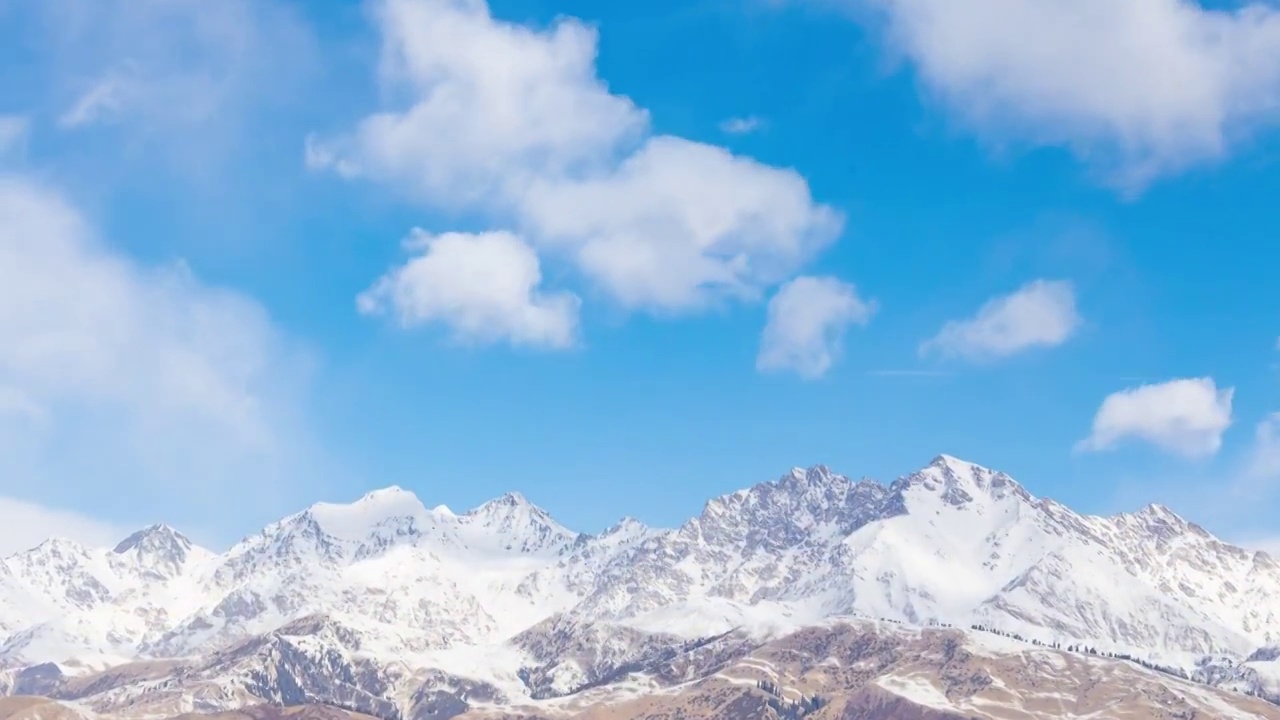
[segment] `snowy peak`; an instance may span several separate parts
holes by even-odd
[[[496,512],[500,510],[512,510],[520,508],[528,508],[540,511],[542,510],[532,503],[520,492],[511,491],[504,494],[497,498],[490,500],[471,510],[468,514],[479,514]]]
[[[345,504],[319,503],[313,506],[307,511],[322,531],[332,537],[345,540],[361,540],[375,534],[379,529],[392,525],[403,525],[425,515],[428,511],[414,493],[397,486],[393,486],[369,492],[353,503]]]
[[[639,535],[647,532],[651,529],[642,522],[635,518],[626,516],[604,531],[601,536],[628,535]]]
[[[204,553],[185,536],[167,525],[156,524],[134,533],[119,543],[112,551],[114,555],[130,560],[134,564],[145,574],[161,579],[166,579],[181,574],[194,555]]]
[[[353,504],[359,505],[366,504],[373,504],[385,506],[392,505],[421,505],[414,493],[397,485],[393,485],[369,491]]]
[[[510,492],[485,503],[456,518],[466,543],[473,548],[525,554],[560,553],[579,536],[558,523],[542,508],[532,503],[523,495],[517,492]]]
[[[477,651],[561,615],[586,628],[595,623],[628,622],[618,642],[632,642],[632,630],[705,636],[709,628],[762,628],[856,614],[914,623],[979,624],[1046,640],[1062,637],[1116,649],[1187,653],[1228,652],[1238,659],[1280,640],[1280,564],[1206,537],[1162,505],[1115,518],[1082,516],[1050,500],[1035,500],[1007,475],[946,455],[890,485],[850,479],[817,464],[709,501],[701,514],[674,530],[652,529],[631,517],[592,537],[572,533],[520,493],[509,493],[461,514],[425,507],[413,493],[397,486],[375,490],[348,504],[321,503],[283,519],[218,556],[196,560],[204,552],[171,527],[153,526],[130,536],[110,551],[57,540],[6,561],[0,572],[0,661],[30,663],[99,656],[116,658],[189,656],[282,632],[306,634],[304,618],[321,613],[361,642],[333,641],[339,630],[317,630],[315,644],[408,663],[449,647]]]
[[[780,480],[780,484],[787,484],[809,488],[829,486],[834,483],[847,482],[847,478],[832,472],[827,466],[820,464],[808,468],[794,467],[789,475],[785,476]]]
[[[1130,516],[1150,529],[1166,533],[1180,534],[1189,531],[1195,531],[1204,532],[1198,527],[1183,518],[1166,506],[1159,504],[1150,504]]]
[[[191,541],[182,534],[169,526],[162,524],[155,524],[132,534],[120,542],[113,550],[115,554],[122,555],[127,553],[148,550],[173,550],[184,553],[192,547]]]
[[[1006,474],[947,455],[939,455],[926,467],[895,482],[892,488],[897,494],[912,491],[935,494],[948,505],[963,507],[977,500],[999,500],[1013,496],[1029,501],[1035,500],[1024,488]]]
[[[15,557],[47,557],[64,558],[87,557],[89,553],[89,548],[73,540],[56,536],[44,541],[32,549],[19,553]]]
[[[467,512],[462,517],[479,523],[501,526],[510,522],[541,521],[554,522],[546,511],[530,502],[525,496],[517,492],[509,492],[501,496],[486,502]]]
[[[475,553],[508,555],[514,553],[555,554],[573,542],[578,536],[554,521],[546,511],[529,502],[522,494],[512,492],[490,501],[462,515],[456,515],[443,505],[429,510],[413,492],[394,486],[370,492],[350,504],[319,503],[266,529],[261,536],[244,541],[232,554],[246,556],[236,564],[254,566],[282,560],[297,566],[313,559],[333,568],[380,556],[404,546],[418,547],[440,556]]]
[[[1148,505],[1141,510],[1116,516],[1110,520],[1114,527],[1125,533],[1137,533],[1137,537],[1149,538],[1159,543],[1166,543],[1181,538],[1214,539],[1208,531],[1185,519],[1164,505]]]
[[[592,542],[616,545],[623,545],[639,541],[660,531],[656,531],[637,519],[628,516],[623,518],[600,534],[593,537],[583,536],[579,537],[579,543]]]
[[[806,469],[796,468],[776,481],[761,483],[750,488],[716,498],[708,502],[700,516],[685,524],[680,531],[686,537],[721,547],[734,547],[771,552],[798,545],[814,534],[846,534],[879,516],[887,493],[883,485],[868,481],[855,483],[820,464]]]
[[[266,527],[259,535],[247,538],[231,549],[226,566],[219,571],[222,576],[240,576],[260,568],[283,564],[296,568],[313,562],[332,567],[381,554],[396,545],[416,543],[427,528],[433,525],[433,517],[413,493],[393,486],[367,493],[352,503],[321,502]]]

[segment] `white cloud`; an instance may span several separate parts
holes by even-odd
[[[151,130],[170,122],[191,123],[205,120],[254,94],[283,90],[268,84],[294,69],[309,51],[310,39],[302,22],[287,5],[269,0],[224,0],[214,3],[197,0],[50,0],[39,4],[32,22],[45,32],[46,50],[61,93],[71,98],[60,117],[64,126],[75,127],[125,116],[143,119]]]
[[[840,356],[845,332],[849,325],[865,325],[875,312],[875,304],[860,298],[854,286],[834,278],[803,276],[784,284],[769,302],[768,317],[757,359],[757,369],[761,371],[792,370],[807,380],[823,376]]]
[[[1280,9],[1256,2],[1229,9],[1208,9],[1191,0],[1040,0],[1012,3],[1002,0],[854,0],[882,11],[893,46],[913,61],[923,84],[967,126],[996,141],[1011,137],[1033,144],[1066,146],[1128,188],[1137,189],[1156,176],[1223,157],[1237,141],[1254,130],[1280,122]]]
[[[724,149],[669,136],[655,136],[611,173],[579,180],[544,180],[533,185],[522,202],[523,221],[545,246],[568,249],[584,272],[626,307],[671,312],[701,308],[721,297],[756,299],[761,290],[788,277],[837,235],[841,222],[838,213],[812,203],[805,180],[798,174],[734,156]]]
[[[124,111],[129,102],[129,95],[135,91],[131,85],[131,81],[121,74],[108,74],[85,91],[58,119],[58,124],[65,128],[77,128],[111,120]]]
[[[1248,469],[1248,475],[1253,480],[1280,480],[1280,413],[1273,413],[1258,424],[1255,431],[1255,441]]]
[[[921,354],[937,353],[977,361],[1003,358],[1032,348],[1057,346],[1067,341],[1082,323],[1077,311],[1074,288],[1070,282],[1035,280],[1008,295],[995,298],[984,304],[973,318],[947,322],[936,336],[921,345]]]
[[[50,508],[37,504],[0,496],[0,557],[5,557],[32,548],[53,536],[75,541],[90,547],[112,547],[129,534],[130,530],[71,511]]]
[[[60,505],[91,506],[126,515],[146,509],[153,502],[167,505],[173,521],[203,521],[210,508],[242,508],[242,497],[255,498],[254,513],[278,500],[273,493],[292,482],[301,454],[297,400],[309,364],[280,334],[259,305],[235,292],[201,283],[183,264],[156,268],[141,267],[102,244],[82,218],[57,193],[19,178],[0,176],[0,308],[0,442],[0,493]]]
[[[1091,436],[1077,444],[1077,451],[1103,451],[1113,449],[1120,441],[1131,438],[1148,442],[1167,452],[1193,459],[1211,456],[1220,449],[1223,434],[1232,423],[1233,388],[1218,389],[1212,378],[1177,379],[1160,384],[1150,384],[1117,392],[1105,398],[1094,419]]]
[[[107,187],[153,178],[159,170],[175,171],[185,179],[213,178],[233,159],[252,154],[259,169],[262,155],[253,151],[274,141],[284,125],[273,111],[297,105],[298,93],[315,65],[314,41],[294,4],[273,0],[44,0],[14,4],[6,14],[7,25],[31,40],[22,58],[24,72],[0,82],[0,91],[8,90],[39,114],[53,116],[62,131],[82,133],[71,156],[79,172],[99,178],[115,173]],[[119,169],[123,163],[140,163],[146,171]],[[60,153],[56,145],[46,151]]]
[[[541,276],[537,254],[517,236],[506,232],[430,234],[416,229],[406,242],[406,248],[419,254],[389,273],[358,298],[359,309],[367,313],[393,312],[404,326],[435,322],[448,325],[459,343],[487,343],[506,341],[516,345],[568,348],[575,343],[579,303],[578,297],[564,292],[547,294],[539,291]]]
[[[838,212],[814,202],[800,174],[735,156],[718,147],[650,133],[647,113],[623,96],[613,94],[595,74],[596,32],[575,19],[561,19],[545,30],[495,20],[482,0],[385,0],[378,5],[383,40],[382,77],[400,106],[368,116],[347,136],[308,139],[306,155],[309,166],[381,181],[438,209],[479,211],[500,227],[510,227],[538,250],[564,256],[611,298],[627,308],[669,314],[700,309],[725,299],[757,299],[769,285],[785,279],[839,234],[843,221]]]
[[[383,41],[381,75],[392,92],[408,98],[408,108],[369,115],[350,136],[329,141],[312,139],[312,166],[343,162],[348,174],[369,176],[394,184],[435,205],[449,207],[461,204],[505,204],[517,198],[533,179],[606,165],[615,153],[644,135],[649,118],[626,97],[613,95],[595,74],[596,30],[575,19],[562,19],[543,31],[494,20],[483,0],[383,0],[375,5]]]
[[[764,123],[760,118],[753,116],[729,118],[719,124],[721,131],[730,134],[737,135],[749,134],[761,129]]]

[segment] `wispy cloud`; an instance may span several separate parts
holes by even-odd
[[[880,369],[867,371],[868,376],[883,377],[946,377],[953,376],[955,372],[942,370],[900,369]]]
[[[816,379],[826,374],[842,353],[844,337],[848,326],[867,324],[876,311],[876,303],[860,297],[855,287],[836,278],[803,276],[795,279],[782,286],[768,304],[768,318],[757,359],[757,369],[763,372],[789,370],[806,379]]]
[[[100,79],[81,95],[76,100],[58,119],[59,126],[66,128],[79,128],[116,119],[121,113],[125,111],[130,100],[130,80],[122,74],[113,72]]]
[[[934,353],[976,361],[997,360],[1034,348],[1052,347],[1065,343],[1083,322],[1077,312],[1074,287],[1067,281],[1036,280],[1025,285],[1011,294],[994,298],[983,305],[972,318],[947,322],[937,335],[919,346],[921,356]]]
[[[722,132],[733,135],[741,135],[753,133],[763,129],[765,124],[764,120],[755,116],[747,116],[745,117],[736,117],[727,119],[721,122],[719,126]]]
[[[33,89],[25,100],[33,108],[56,117],[56,127],[66,132],[109,127],[109,131],[88,135],[78,144],[76,161],[120,163],[122,156],[132,162],[145,163],[151,176],[158,170],[178,171],[183,178],[212,178],[251,140],[271,131],[271,112],[299,99],[298,93],[315,64],[314,38],[294,6],[280,0],[164,0],[47,0],[16,5],[5,17],[18,33],[34,38],[25,76]]]
[[[284,335],[257,302],[233,290],[203,283],[184,263],[147,267],[108,247],[60,193],[24,178],[0,177],[0,306],[23,310],[0,314],[0,494],[69,507],[99,507],[123,519],[162,502],[171,522],[199,524],[216,509],[229,516],[272,512],[299,481],[324,483],[313,465],[302,408],[311,362],[306,351]],[[253,498],[253,508],[245,508],[243,498]]]

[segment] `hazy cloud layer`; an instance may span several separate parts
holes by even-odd
[[[236,292],[202,283],[184,264],[144,267],[113,251],[57,192],[19,177],[0,177],[0,305],[9,311],[0,314],[0,486],[0,491],[67,506],[85,507],[100,501],[117,516],[128,516],[136,500],[158,501],[171,509],[173,522],[200,517],[209,509],[239,504],[248,496],[265,507],[276,499],[272,493],[299,479],[302,435],[298,404],[309,367],[307,357],[276,329],[261,306]]]

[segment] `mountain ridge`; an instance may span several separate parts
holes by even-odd
[[[69,677],[147,662],[208,657],[188,671],[225,694],[263,653],[383,677],[389,661],[448,673],[451,685],[511,698],[562,692],[699,639],[731,633],[771,638],[840,617],[871,617],[923,626],[987,626],[1048,645],[1078,643],[1203,675],[1223,687],[1280,694],[1280,664],[1263,651],[1280,643],[1280,565],[1268,555],[1231,546],[1159,504],[1112,517],[1081,515],[1052,500],[1038,498],[1007,474],[942,454],[925,467],[888,483],[850,479],[820,464],[708,500],[699,514],[674,528],[651,528],[628,517],[596,535],[572,532],[518,492],[507,493],[463,513],[427,508],[415,494],[395,486],[369,492],[352,503],[319,503],[281,519],[220,553],[201,548],[168,526],[152,525],[105,549],[54,540],[0,561],[0,668],[13,672],[52,663]],[[561,646],[588,660],[552,663],[532,649]],[[543,685],[528,686],[532,666]],[[394,686],[388,675],[369,687]]]
[[[509,491],[458,514],[443,504],[428,508],[417,493],[396,483],[364,492],[359,498],[349,502],[321,501],[269,524],[262,530],[250,534],[233,543],[231,548],[292,519],[312,513],[317,509],[347,509],[384,497],[406,498],[419,512],[442,517],[463,517],[477,514],[490,505],[516,502],[526,506],[542,516],[553,519],[551,512],[531,501],[520,491]],[[976,468],[999,477],[1005,482],[1029,494],[1025,487],[1003,472],[995,471],[948,454],[939,454],[922,469],[887,483],[868,477],[855,480],[832,471],[828,465],[819,463],[808,467],[796,466],[775,480],[765,481],[711,498],[708,503],[747,493],[766,485],[782,485],[791,480],[810,480],[814,478],[844,482],[854,486],[871,485],[891,490],[897,485],[922,475],[931,468],[946,466]],[[195,548],[209,552],[218,552],[196,544],[180,530],[166,523],[157,522],[142,528],[121,539],[113,548],[118,550],[135,539],[149,532],[160,531],[170,533]],[[1180,515],[1170,507],[1153,501],[1138,510],[1108,516],[1100,515],[1084,517],[1117,518],[1153,511],[1172,516],[1183,523],[1209,534],[1207,530]],[[46,543],[67,544],[86,549],[101,549],[55,534],[48,537],[35,547],[14,552],[0,560],[29,553]],[[602,535],[625,520],[656,530],[673,530],[679,527],[652,526],[633,516],[625,515],[608,528],[595,535]],[[567,533],[592,537],[591,533],[566,530]],[[1051,498],[1036,498],[1046,503],[1061,504]]]

